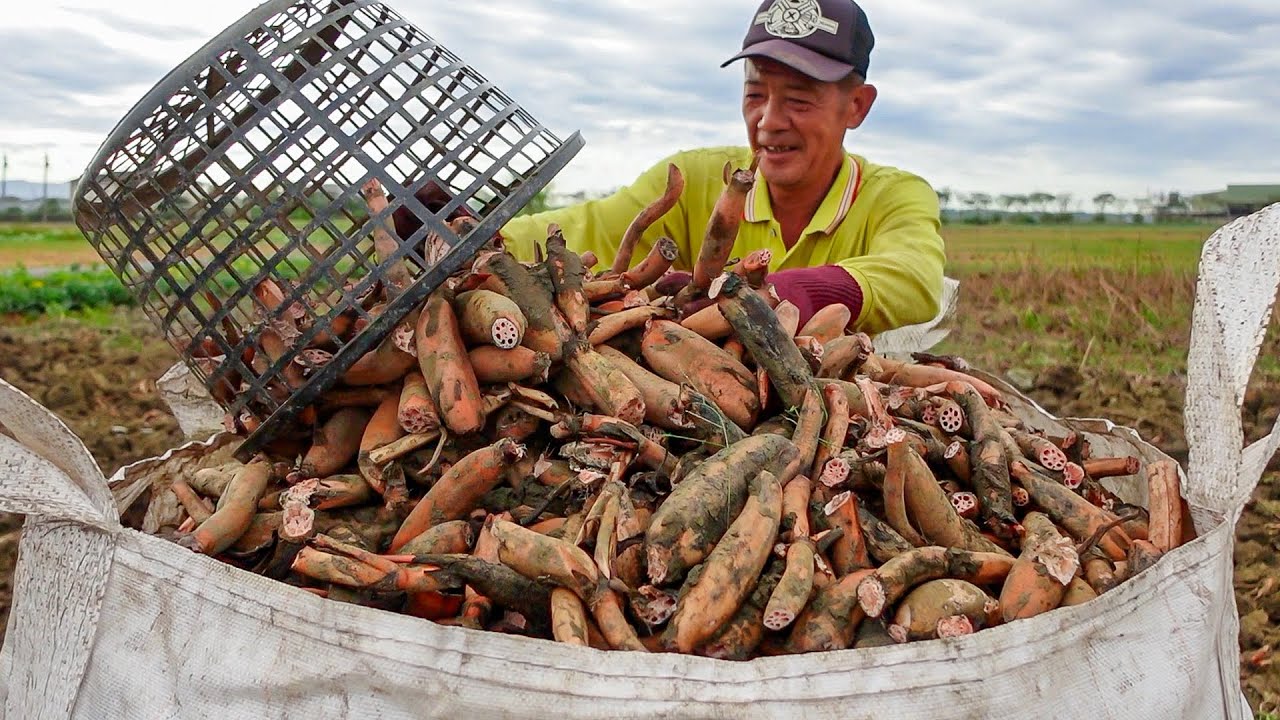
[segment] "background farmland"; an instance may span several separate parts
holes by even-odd
[[[961,281],[961,298],[949,338],[935,351],[959,354],[975,366],[1005,376],[1056,415],[1101,417],[1129,426],[1182,462],[1187,458],[1181,413],[1185,381],[1185,361],[1200,246],[1217,225],[1075,225],[947,225],[948,274]],[[181,440],[176,424],[155,392],[154,380],[177,359],[138,310],[129,307],[110,273],[88,267],[99,259],[72,225],[0,225],[0,376],[24,389],[58,414],[84,439],[107,475],[122,464],[160,453]],[[1280,670],[1271,664],[1271,648],[1280,646],[1280,592],[1277,587],[1280,475],[1272,471],[1260,487],[1241,524],[1236,550],[1236,587],[1241,619],[1242,672],[1249,701],[1262,712],[1275,712],[1280,704]],[[1280,404],[1280,324],[1273,318],[1244,408],[1248,441],[1269,430]],[[17,540],[17,518],[0,518],[0,631],[8,608],[9,579]],[[63,267],[82,262],[74,272],[19,271],[15,269]]]

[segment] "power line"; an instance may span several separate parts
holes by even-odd
[[[44,155],[43,170],[42,189],[41,212],[41,222],[47,221],[48,209],[48,182],[49,160],[47,151]]]

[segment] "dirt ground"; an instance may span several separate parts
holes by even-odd
[[[182,439],[176,423],[157,394],[154,382],[176,359],[140,312],[121,310],[108,327],[43,320],[38,327],[14,318],[0,321],[0,374],[57,413],[83,438],[107,475],[124,464],[164,452]],[[1272,472],[1259,491],[1241,523],[1237,548],[1237,596],[1242,617],[1241,638],[1244,686],[1251,702],[1258,710],[1275,711],[1280,704],[1280,668],[1271,665],[1271,648],[1280,648],[1280,591],[1276,568],[1280,567],[1280,476]],[[1084,374],[1065,364],[1038,371],[1029,394],[1051,412],[1061,416],[1102,416],[1137,429],[1144,437],[1179,459],[1185,461],[1186,449],[1181,426],[1184,385],[1181,377],[1153,377],[1140,374],[1086,369]],[[0,634],[7,616],[20,517],[0,515]],[[1247,433],[1252,440],[1269,430],[1280,398],[1280,383],[1264,384],[1252,390],[1246,403]]]
[[[140,312],[120,309],[107,327],[89,326],[77,321],[52,321],[42,317],[38,326],[18,318],[0,319],[0,376],[60,416],[84,441],[106,475],[131,462],[162,453],[182,440],[178,425],[156,391],[155,382],[177,357]],[[9,612],[20,517],[0,513],[0,638],[4,632]]]

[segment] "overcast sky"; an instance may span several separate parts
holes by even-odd
[[[1229,183],[1280,182],[1280,3],[1276,0],[1036,0],[867,0],[863,3],[877,37],[869,78],[881,91],[867,123],[846,137],[846,147],[871,159],[916,171],[937,188],[995,193],[1071,192],[1078,202],[1105,190],[1127,198],[1164,190],[1213,191]],[[579,0],[394,0],[391,7],[443,44],[563,138],[579,129],[587,145],[553,183],[558,191],[596,191],[624,184],[668,153],[697,146],[744,142],[739,103],[741,67],[717,65],[736,51],[757,4],[751,0],[625,0],[586,2]],[[40,14],[7,12],[0,28],[0,149],[9,155],[9,178],[39,180],[42,153],[51,155],[51,181],[77,176],[111,128],[154,83],[218,32],[258,4],[253,0],[55,0],[39,3]]]

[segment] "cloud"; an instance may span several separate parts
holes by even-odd
[[[174,24],[154,21],[149,17],[132,16],[99,7],[76,8],[77,15],[97,21],[113,30],[143,37],[179,37],[198,36],[202,33],[198,25]]]
[[[18,29],[0,29],[0,47],[4,47],[6,55],[24,60],[19,63],[0,63],[0,77],[6,85],[22,85],[25,90],[48,94],[87,92],[107,92],[163,71],[161,64],[147,57],[123,53],[104,44],[90,35],[74,30],[55,35]]]
[[[1211,190],[1232,182],[1280,180],[1280,138],[1271,127],[1280,110],[1280,87],[1271,79],[1280,62],[1280,4],[1270,0],[1227,0],[1211,5],[1189,0],[1136,0],[1121,4],[1096,0],[969,0],[864,0],[877,40],[869,74],[881,95],[865,125],[847,137],[847,147],[871,159],[916,171],[936,186],[996,193],[1039,189],[1091,197],[1102,190],[1131,195],[1160,189]],[[588,145],[554,181],[561,190],[595,190],[625,183],[670,152],[697,146],[744,142],[739,108],[741,66],[718,67],[738,49],[755,7],[753,0],[622,0],[584,4],[575,0],[493,0],[477,3],[396,0],[391,6],[501,88],[538,120],[562,136],[580,129]],[[228,0],[211,9],[152,0],[121,0],[109,10],[76,11],[103,33],[35,31],[16,18],[0,36],[0,136],[27,143],[65,133],[82,155],[69,165],[83,166],[92,150],[85,138],[101,136],[160,77],[257,0]],[[162,41],[182,33],[183,41],[144,47],[142,40]]]
[[[22,63],[0,62],[0,128],[5,135],[10,135],[17,129],[43,129],[106,132],[122,114],[122,110],[98,105],[93,98],[108,97],[124,89],[155,81],[168,69],[150,57],[126,53],[108,46],[90,35],[74,30],[53,34],[41,31],[12,28],[0,30],[0,47],[14,58],[23,58]]]

